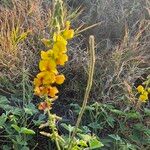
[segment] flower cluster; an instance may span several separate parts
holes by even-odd
[[[148,98],[149,100],[148,96],[150,92],[150,88],[145,88],[141,85],[140,84],[137,88],[138,93],[140,94],[139,99],[141,102],[147,102]]]
[[[74,30],[72,29],[70,29],[70,23],[68,20],[66,23],[65,29],[56,33],[56,31],[53,35],[53,39],[51,45],[51,49],[50,49],[46,51],[41,51],[41,59],[39,63],[39,67],[40,73],[39,72],[34,80],[34,86],[35,86],[34,90],[34,94],[40,97],[47,97],[54,98],[59,91],[58,90],[56,86],[57,84],[60,85],[64,82],[65,78],[66,77],[62,74],[59,74],[58,70],[57,69],[58,65],[63,66],[68,61],[68,57],[66,53],[67,51],[67,40],[72,39],[74,35]],[[51,40],[47,40],[48,42]]]

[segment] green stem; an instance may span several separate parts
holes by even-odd
[[[77,120],[74,131],[73,132],[71,137],[70,142],[68,146],[68,150],[71,150],[74,138],[77,132],[77,130],[81,121],[83,115],[86,107],[89,96],[91,90],[93,79],[94,72],[95,62],[95,57],[94,42],[94,36],[90,36],[89,39],[89,54],[90,58],[89,63],[89,73],[88,78],[87,85],[84,97],[83,103],[78,117]]]
[[[61,150],[59,143],[57,138],[58,132],[55,126],[55,120],[51,114],[49,109],[47,112],[48,113],[49,125],[50,129],[52,130],[52,134],[56,144],[57,148],[57,150]]]

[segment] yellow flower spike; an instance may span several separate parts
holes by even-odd
[[[57,75],[56,78],[56,83],[60,85],[61,84],[64,82],[65,78],[66,77],[62,74],[63,75]]]
[[[58,72],[56,68],[56,64],[54,60],[52,59],[48,60],[41,60],[39,63],[39,67],[40,71],[50,71],[54,73],[58,73]]]
[[[147,89],[148,93],[150,93],[150,88]]]
[[[143,93],[145,91],[143,86],[141,85],[140,85],[137,87],[138,93]]]
[[[56,87],[52,87],[50,86],[47,88],[48,92],[48,96],[53,97],[55,97],[57,93],[59,93],[58,89]]]
[[[68,30],[63,31],[63,35],[64,39],[68,40],[73,38],[74,36],[74,30],[72,29]]]
[[[41,59],[46,60],[51,59],[49,58],[53,57],[53,51],[51,50],[47,50],[49,51],[41,51]]]
[[[68,61],[68,56],[65,54],[61,54],[63,55],[60,55],[58,59],[56,61],[57,65],[62,65],[62,67],[65,63],[66,62]]]

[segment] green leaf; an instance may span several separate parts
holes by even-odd
[[[94,107],[90,106],[86,106],[86,110],[90,111],[94,111],[96,109]]]
[[[77,144],[81,146],[82,147],[87,147],[88,146],[86,142],[87,141],[81,140],[79,140]]]
[[[11,110],[12,114],[16,115],[17,116],[22,116],[23,114],[23,110],[21,108],[13,107],[13,110]]]
[[[3,109],[6,105],[10,104],[9,103],[8,99],[4,96],[0,95],[0,108],[2,108]]]
[[[114,134],[110,134],[109,137],[110,137],[117,141],[122,141],[122,140],[119,136]]]
[[[26,146],[24,146],[20,149],[23,150],[31,150]]]
[[[100,141],[95,138],[92,138],[89,142],[90,149],[95,149],[100,148],[104,146]]]
[[[14,141],[15,143],[21,145],[21,148],[20,149],[22,150],[22,146],[27,146],[28,144],[26,140],[27,139],[22,138],[24,137],[20,135],[16,135],[16,141]]]
[[[43,114],[40,114],[38,118],[38,120],[33,120],[33,123],[37,126],[38,126],[46,121],[43,120],[47,117]]]
[[[115,109],[111,109],[110,111],[116,114],[120,115],[124,115],[126,114],[122,111]]]
[[[13,128],[18,132],[20,132],[21,128],[17,125],[13,124],[10,126]]]
[[[144,113],[148,116],[150,116],[150,109],[144,108]]]
[[[7,117],[5,114],[2,114],[0,117],[0,127],[2,127],[6,121]]]
[[[113,117],[109,116],[106,120],[110,127],[111,125],[112,129],[114,127],[114,123],[115,121]]]
[[[67,131],[72,132],[74,129],[75,128],[70,125],[71,124],[68,125],[64,123],[62,123],[61,126],[67,130]]]
[[[20,133],[27,134],[31,134],[31,135],[36,133],[32,130],[25,127],[22,127],[20,131]]]
[[[3,145],[2,149],[5,150],[11,150],[12,148],[7,145]]]
[[[85,141],[90,141],[91,137],[92,139],[91,135],[87,134],[82,134],[78,133],[77,135],[82,139]]]
[[[91,127],[93,129],[103,129],[101,125],[97,122],[93,122],[89,124],[88,123],[88,127]]]
[[[126,114],[126,117],[129,119],[137,119],[141,118],[141,116],[139,112],[130,112]]]
[[[24,109],[25,113],[31,115],[33,115],[38,112],[38,111],[33,103],[28,104],[25,108],[24,106]]]

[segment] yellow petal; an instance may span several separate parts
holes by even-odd
[[[59,92],[57,88],[55,87],[49,87],[48,95],[51,97],[55,97],[58,92]]]
[[[58,47],[56,47],[58,46],[54,44],[53,49],[54,58],[57,59],[59,57],[60,53],[60,51]]]
[[[56,42],[53,46],[53,52],[56,53],[54,52],[61,53],[66,53],[67,52],[67,48],[66,45],[65,45],[61,42]]]
[[[68,62],[68,56],[65,54],[61,54],[63,55],[60,55],[58,59],[57,58],[56,62],[58,65],[62,65],[63,66],[64,65],[67,60]]]
[[[40,71],[53,71],[51,72],[57,73],[56,64],[54,60],[50,59],[51,60],[41,60],[39,63],[39,67]]]
[[[40,79],[36,78],[34,78],[34,83],[33,81],[34,86],[40,86],[42,83]]]
[[[60,85],[61,84],[64,82],[65,78],[65,76],[63,75],[57,75],[56,78],[56,83]]]
[[[54,33],[53,38],[54,42],[61,42],[65,45],[67,45],[67,41],[63,38],[64,37],[59,34]]]
[[[63,35],[64,39],[68,40],[73,38],[74,36],[74,30],[72,29],[68,30],[63,31]]]
[[[139,97],[139,100],[142,102],[146,102],[147,99],[148,101],[148,96],[146,95],[141,94]]]
[[[143,95],[148,96],[148,92],[146,90],[145,92],[144,90]]]
[[[40,88],[38,86],[34,88],[34,94],[38,96],[40,95]]]
[[[46,85],[54,83],[56,79],[55,76],[55,74],[50,72],[47,72],[47,75],[46,73],[43,80],[43,84]]]
[[[53,55],[53,51],[51,50],[47,50],[49,51],[41,51],[41,58],[44,60],[50,59]]]
[[[143,86],[141,85],[140,84],[137,88],[137,89],[139,93],[143,93],[145,91]]]

